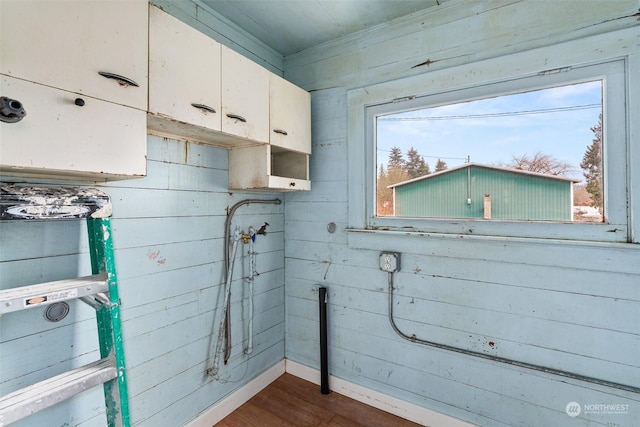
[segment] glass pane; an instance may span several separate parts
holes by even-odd
[[[377,160],[377,216],[498,219],[600,222],[604,221],[602,146],[602,80],[574,84],[380,116],[376,120]]]

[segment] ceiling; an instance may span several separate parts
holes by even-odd
[[[280,54],[286,56],[363,29],[441,4],[444,0],[198,0],[236,25]]]

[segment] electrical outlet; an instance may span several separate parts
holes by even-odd
[[[391,272],[396,272],[400,270],[400,253],[394,252],[389,252],[385,251],[380,254],[380,269],[384,271]]]

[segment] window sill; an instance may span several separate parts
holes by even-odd
[[[528,237],[506,236],[496,236],[476,234],[429,232],[412,230],[371,229],[347,228],[348,246],[353,249],[386,250],[403,248],[419,239],[439,240],[444,242],[454,240],[461,241],[509,244],[526,245],[562,245],[574,247],[600,248],[634,250],[640,251],[640,245],[610,241],[597,241]]]

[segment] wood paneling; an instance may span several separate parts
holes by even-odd
[[[266,220],[270,225],[267,236],[258,236],[255,245],[257,251],[254,310],[254,350],[250,357],[243,353],[247,340],[246,321],[248,314],[246,276],[248,272],[247,248],[239,245],[232,286],[232,353],[228,364],[221,369],[220,381],[214,381],[204,373],[211,342],[216,337],[223,285],[223,238],[227,207],[245,198],[274,198],[276,194],[227,193],[227,151],[213,147],[149,136],[149,174],[146,178],[109,184],[101,189],[111,196],[114,208],[113,233],[120,292],[132,423],[140,426],[183,425],[210,406],[281,360],[284,355],[284,205],[249,205],[237,210],[233,223],[246,231],[250,225],[259,228]],[[0,393],[4,394],[98,358],[95,318],[88,306],[75,300],[66,319],[56,324],[44,321],[41,308],[3,316],[0,337]],[[86,229],[83,221],[33,222],[1,221],[0,226],[0,285],[6,287],[71,277],[90,273]],[[72,424],[77,425],[105,425],[102,391],[97,389],[18,422],[16,426]]]
[[[477,424],[491,426],[536,425],[635,426],[640,399],[637,395],[412,344],[394,335],[387,320],[386,275],[377,269],[379,250],[391,249],[403,252],[403,271],[396,276],[399,322],[413,332],[489,351],[488,341],[499,338],[498,351],[565,366],[579,360],[577,369],[638,384],[637,336],[640,271],[636,246],[469,238],[448,240],[440,236],[358,236],[346,232],[349,212],[347,186],[352,167],[347,160],[348,90],[493,57],[501,67],[500,56],[622,28],[637,28],[637,1],[511,2],[450,1],[428,15],[414,16],[327,46],[291,56],[285,62],[287,78],[312,90],[313,126],[312,192],[286,194],[286,206],[252,206],[235,214],[242,227],[270,222],[269,236],[259,241],[255,352],[248,360],[242,353],[243,330],[232,330],[235,346],[221,381],[212,381],[203,374],[222,283],[222,229],[227,207],[244,198],[273,195],[228,192],[227,151],[158,137],[148,139],[148,178],[109,184],[105,189],[114,201],[114,239],[121,291],[133,424],[137,426],[181,426],[271,366],[286,357],[312,367],[318,364],[317,286],[329,286],[329,350],[331,375]],[[38,309],[2,317],[0,364],[0,390],[5,391],[76,364],[93,355],[97,347],[88,308],[78,304],[64,322],[49,324]],[[3,286],[54,280],[89,271],[85,231],[73,221],[50,223],[0,223],[0,276]],[[157,2],[209,34],[225,34],[223,44],[242,44],[246,53],[277,71],[283,69],[278,57],[234,29],[194,3],[161,1]],[[17,425],[105,425],[99,388],[29,418]],[[564,406],[569,402],[630,404],[631,415],[590,414],[584,418],[568,418]],[[233,325],[241,325],[244,316],[241,292],[232,292]],[[630,81],[629,117],[637,117],[640,110],[636,80]],[[638,201],[637,167],[630,172],[632,199]],[[332,422],[345,425],[350,413],[337,413]],[[326,410],[316,406],[313,411],[294,416],[303,418]],[[639,136],[637,121],[631,122],[632,139]],[[640,65],[637,54],[628,64],[636,70]],[[327,231],[329,221],[338,224],[335,234]],[[239,264],[234,287],[242,284]],[[629,153],[637,166],[638,152]],[[432,64],[411,68],[430,59]],[[18,338],[28,334],[31,342]]]
[[[451,2],[392,22],[383,28],[361,31],[334,42],[285,57],[285,78],[306,89],[316,91],[329,89],[361,87],[371,84],[447,68],[557,43],[617,29],[636,26],[637,0],[619,0],[605,4],[596,0],[588,0],[578,3],[574,1],[529,3],[521,0],[479,1],[468,0]]]
[[[319,364],[317,301],[319,285],[329,288],[329,371],[334,376],[473,423],[487,426],[600,425],[636,426],[634,415],[583,414],[575,419],[568,417],[564,409],[568,402],[619,402],[633,408],[640,404],[636,394],[440,350],[402,340],[392,331],[388,318],[387,274],[378,269],[378,255],[383,249],[402,252],[402,270],[395,274],[395,316],[402,331],[421,338],[498,356],[505,356],[640,387],[640,365],[634,356],[640,346],[636,327],[640,320],[638,245],[552,240],[430,234],[358,232],[348,229],[355,202],[346,196],[362,199],[363,188],[356,186],[345,195],[351,177],[365,173],[356,163],[368,143],[363,132],[350,132],[348,93],[356,88],[367,95],[383,84],[389,99],[394,99],[393,89],[413,90],[404,78],[421,75],[430,91],[438,87],[430,72],[440,72],[445,80],[473,79],[505,64],[506,56],[539,48],[542,63],[551,45],[606,33],[610,42],[637,48],[637,0],[606,3],[501,1],[497,2],[460,1],[446,3],[420,16],[414,16],[285,58],[285,76],[312,91],[314,142],[311,169],[314,191],[288,196],[286,214],[286,358],[311,367]],[[640,107],[640,98],[631,94],[629,113]],[[452,68],[469,64],[470,73],[457,76]],[[630,65],[637,67],[639,57],[628,49]],[[329,221],[339,225],[334,235],[326,232]],[[637,178],[633,174],[629,190],[637,192]],[[638,164],[638,154],[631,153],[628,164]],[[621,28],[626,38],[607,33]],[[592,233],[586,228],[579,231],[585,239]],[[563,61],[561,52],[548,60]],[[587,4],[594,7],[591,11],[578,10]],[[595,44],[586,48],[603,49]]]

